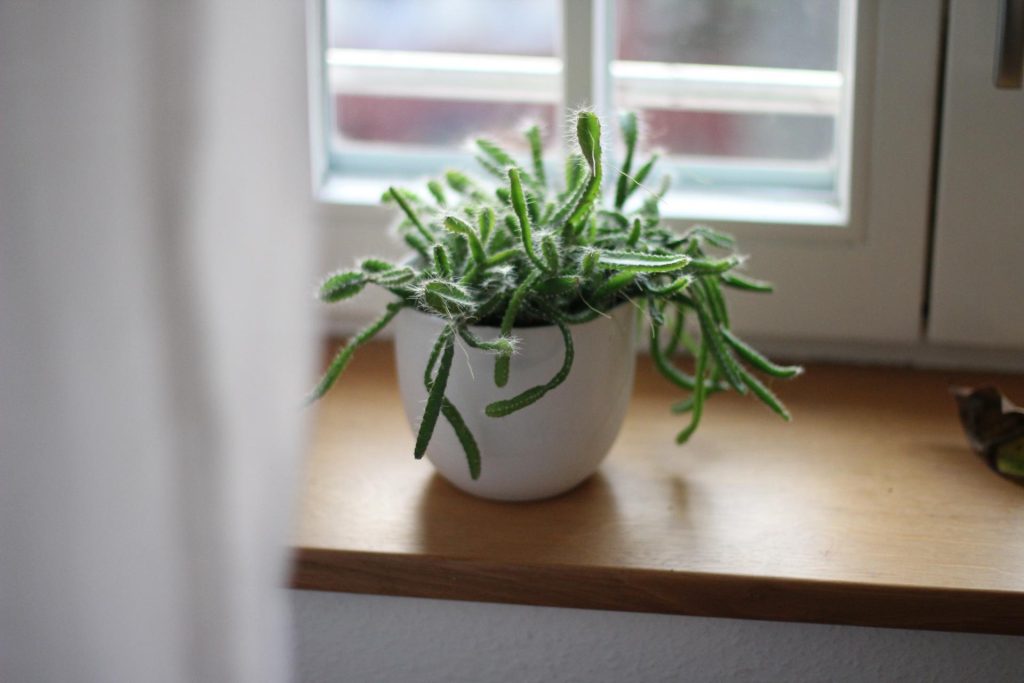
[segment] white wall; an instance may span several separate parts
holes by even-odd
[[[652,681],[933,681],[998,683],[1024,680],[1024,638],[1017,637],[765,622],[505,605],[302,591],[293,591],[297,632],[299,679],[302,683],[382,681],[521,683],[559,681],[638,683]]]

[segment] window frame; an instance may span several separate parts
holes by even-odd
[[[853,123],[850,141],[849,214],[845,229],[807,229],[834,226],[826,221],[764,220],[701,220],[734,234],[754,255],[749,272],[776,282],[776,292],[772,297],[736,296],[733,302],[740,332],[772,344],[774,340],[794,340],[823,345],[913,348],[921,346],[927,241],[931,209],[934,136],[943,24],[942,7],[927,0],[887,3],[880,0],[859,0],[856,17],[856,65],[851,102]],[[372,205],[377,198],[341,204],[327,178],[324,152],[314,144],[314,189],[331,245],[323,256],[330,268],[361,254],[398,255],[402,251],[387,240],[385,227],[394,219],[390,209]],[[578,102],[587,93],[596,93],[593,108],[608,112],[607,93],[593,88],[609,65],[608,55],[593,60],[595,45],[563,50],[566,103]],[[603,44],[611,46],[606,0],[564,0],[567,16],[576,17],[563,27],[565,33],[585,31],[588,36],[604,35]],[[311,131],[321,131],[325,122],[321,86],[324,76],[320,58],[310,56]],[[323,37],[323,0],[306,0],[311,9],[311,53],[318,56]],[[365,317],[380,302],[370,297],[341,315],[347,319]],[[686,226],[694,219],[667,219],[670,225]],[[590,77],[589,91],[580,84]],[[344,226],[342,235],[331,226]]]
[[[376,201],[387,182],[410,182],[446,167],[475,167],[470,151],[347,141],[340,151],[333,127],[333,93],[342,90],[354,95],[490,102],[508,101],[555,106],[557,126],[564,128],[567,112],[586,106],[606,117],[612,110],[612,91],[630,91],[654,102],[678,99],[682,83],[693,110],[755,115],[785,113],[834,115],[844,124],[837,126],[835,170],[823,170],[824,164],[751,159],[727,159],[687,155],[684,165],[664,158],[660,170],[700,176],[716,188],[713,192],[669,191],[662,213],[686,220],[729,220],[762,224],[782,223],[809,226],[846,227],[849,215],[846,169],[849,112],[841,108],[850,80],[833,73],[792,69],[622,61],[613,58],[617,43],[614,0],[561,0],[558,54],[552,57],[359,50],[329,47],[326,34],[326,0],[313,8],[319,19],[320,50],[313,56],[320,92],[319,119],[311,129],[323,132],[317,155],[320,160],[320,194],[325,201],[356,204]],[[786,197],[726,196],[722,190],[748,185],[752,184],[783,192]],[[839,0],[841,11],[849,11],[859,0]],[[840,51],[845,50],[843,35],[850,23],[840,22]],[[561,128],[552,136],[561,141],[569,138]]]

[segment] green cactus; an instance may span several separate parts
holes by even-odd
[[[426,452],[438,418],[443,416],[452,426],[464,450],[474,480],[481,471],[481,450],[457,409],[445,395],[456,335],[473,348],[495,355],[494,383],[506,386],[516,343],[511,333],[518,326],[554,325],[564,339],[563,365],[549,381],[484,408],[495,420],[533,404],[567,379],[574,359],[571,325],[586,322],[624,302],[633,301],[648,314],[651,356],[660,374],[690,395],[672,406],[674,412],[691,414],[676,440],[683,444],[698,427],[708,398],[727,389],[751,394],[786,420],[791,419],[783,404],[753,372],[781,380],[797,376],[803,369],[774,364],[731,331],[724,287],[753,292],[771,292],[771,285],[737,272],[743,263],[730,236],[700,225],[678,234],[661,222],[658,203],[669,187],[666,176],[654,191],[645,186],[657,159],[654,154],[634,170],[639,135],[637,115],[628,112],[620,120],[625,150],[609,207],[600,206],[604,177],[601,123],[593,112],[578,113],[575,129],[578,148],[566,159],[564,187],[552,187],[544,164],[540,130],[535,126],[525,133],[531,157],[522,165],[508,152],[489,140],[477,140],[478,160],[498,187],[455,170],[427,183],[429,201],[406,189],[390,188],[383,198],[401,209],[400,235],[415,252],[413,262],[398,265],[378,259],[364,259],[357,269],[338,272],[325,280],[317,295],[327,303],[345,300],[376,284],[396,297],[384,314],[341,349],[309,399],[318,399],[331,387],[358,347],[382,330],[402,308],[414,308],[442,318],[447,323],[434,344],[424,376],[428,397],[414,448],[417,459]],[[692,377],[677,367],[672,359],[680,347],[690,351],[696,362]],[[481,340],[468,329],[473,325],[499,327],[498,337]],[[697,339],[687,331],[686,320],[696,321]]]

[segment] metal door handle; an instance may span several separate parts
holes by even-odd
[[[1024,0],[1002,0],[1000,7],[994,76],[995,87],[1002,89],[1021,89],[1024,75]]]

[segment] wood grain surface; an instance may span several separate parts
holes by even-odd
[[[710,401],[703,427],[686,447],[675,447],[673,437],[684,421],[667,410],[677,395],[640,357],[634,398],[622,433],[598,474],[567,495],[537,503],[493,503],[465,495],[434,474],[429,462],[412,459],[413,438],[399,403],[390,346],[379,344],[360,352],[339,384],[318,407],[303,496],[293,586],[306,589],[692,615],[928,629],[1024,634],[1024,488],[996,476],[969,450],[958,423],[948,385],[993,383],[1024,403],[1024,377],[823,365],[811,367],[803,378],[775,386],[795,415],[795,422],[786,425],[753,400],[723,394]]]

